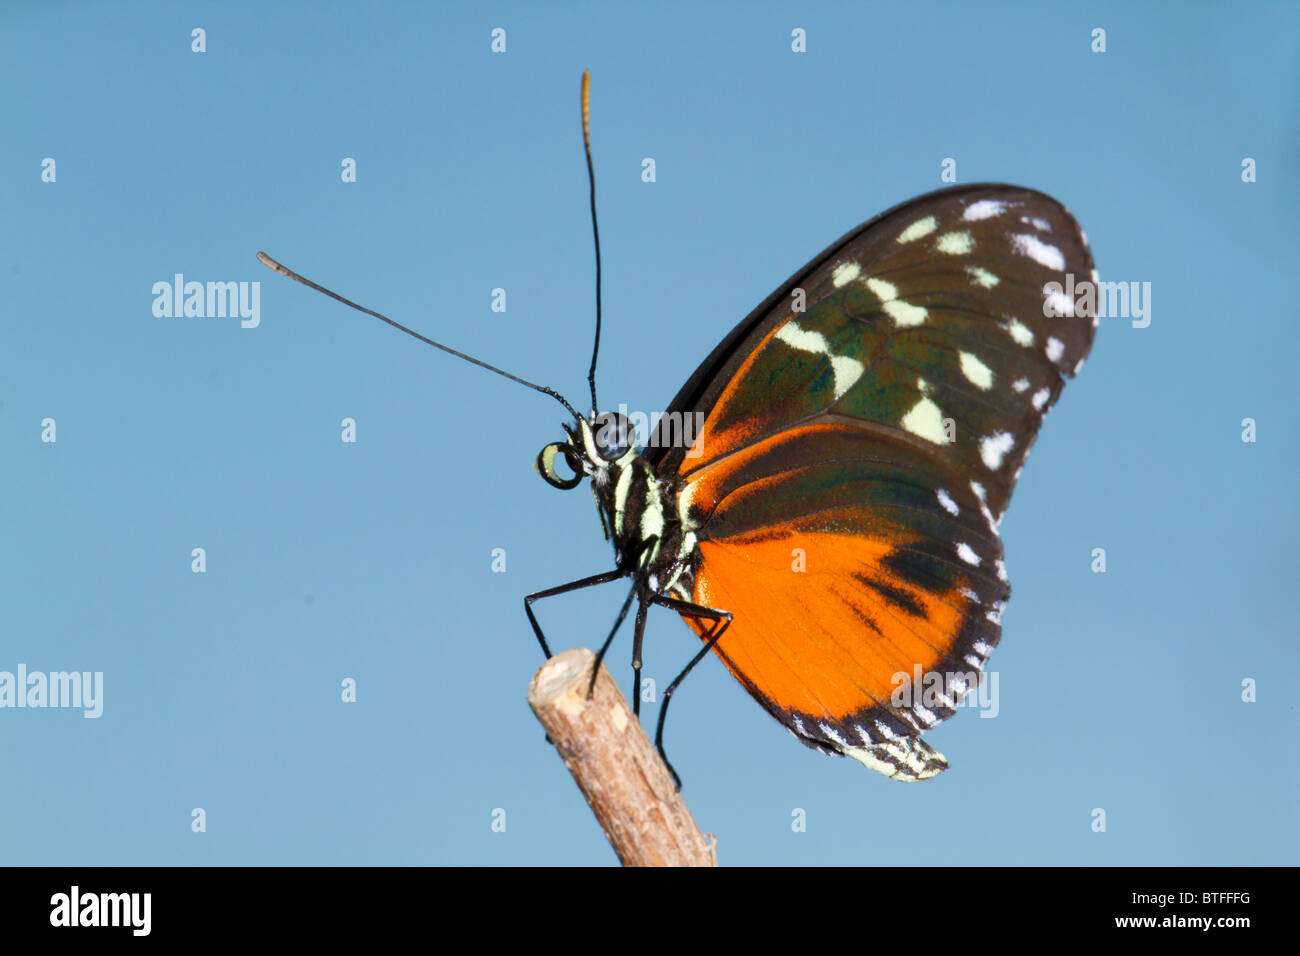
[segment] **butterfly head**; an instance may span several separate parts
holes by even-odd
[[[637,454],[635,429],[626,417],[616,412],[607,412],[593,416],[592,420],[578,419],[577,428],[563,425],[568,440],[549,444],[542,449],[537,458],[538,471],[546,481],[554,487],[568,490],[579,484],[584,476],[593,476],[598,486],[607,483],[611,468],[616,470],[627,465]],[[557,465],[560,458],[564,461],[569,474],[563,474]]]

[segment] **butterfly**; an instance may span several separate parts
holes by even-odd
[[[701,648],[663,693],[654,740],[671,773],[663,738],[668,704],[686,675],[712,651],[756,701],[807,747],[852,758],[894,780],[931,779],[948,765],[922,734],[951,715],[975,686],[1000,633],[1001,615],[1010,594],[998,527],[1044,416],[1089,353],[1098,322],[1060,290],[1097,277],[1086,238],[1067,209],[1044,193],[1012,185],[984,184],[946,188],[895,206],[841,237],[784,283],[729,333],[681,388],[642,448],[632,423],[619,412],[600,412],[594,383],[600,324],[600,272],[593,175],[591,198],[597,262],[597,333],[589,375],[591,412],[582,415],[560,394],[460,353],[314,284],[258,253],[271,267],[442,349],[557,399],[573,419],[536,459],[546,482],[566,491],[588,480],[615,564],[611,570],[526,596],[525,613],[545,655],[552,653],[532,605],[544,598],[618,580],[631,580],[630,591],[597,657],[598,666],[634,604],[633,677],[638,690],[649,607],[677,612],[702,640]],[[940,675],[927,692],[898,693],[914,675]],[[583,129],[589,172],[588,77],[583,75]]]

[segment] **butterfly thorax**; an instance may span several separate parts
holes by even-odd
[[[558,487],[574,487],[583,475],[588,476],[606,537],[613,543],[617,568],[633,573],[645,595],[671,592],[685,599],[690,599],[690,583],[697,550],[696,537],[680,516],[677,490],[673,483],[659,478],[650,462],[639,452],[632,440],[634,433],[621,415],[606,413],[580,423],[576,429],[566,428],[570,441],[548,446],[539,457],[539,469],[548,482]],[[554,458],[561,453],[575,473],[571,479],[560,479],[554,474]]]

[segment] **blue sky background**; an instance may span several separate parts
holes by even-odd
[[[799,746],[712,660],[688,681],[673,707],[667,740],[692,810],[727,864],[1284,864],[1298,861],[1295,565],[1297,534],[1297,182],[1300,13],[1293,4],[1102,4],[1078,11],[1035,4],[607,5],[53,4],[10,4],[0,12],[0,291],[0,669],[104,671],[104,713],[0,709],[0,862],[18,864],[610,864],[614,856],[524,701],[540,656],[520,605],[523,594],[611,566],[589,493],[553,491],[532,470],[537,449],[561,435],[554,403],[440,354],[266,271],[257,249],[417,329],[582,400],[593,313],[593,272],[576,91],[589,67],[605,273],[602,404],[658,411],[729,328],[827,242],[883,209],[938,186],[941,159],[956,157],[959,182],[1002,180],[1037,187],[1064,200],[1087,230],[1103,278],[1153,283],[1151,327],[1104,319],[1090,361],[1048,420],[1002,527],[1014,591],[991,667],[1000,673],[1000,716],[965,710],[929,735],[953,766],[934,782],[905,786]],[[261,281],[261,327],[242,330],[237,319],[154,318],[152,285],[179,272],[196,281]],[[554,648],[597,643],[624,593],[611,587],[540,604]],[[653,613],[646,670],[664,686],[697,647],[672,613]],[[610,655],[616,678],[627,685],[630,628]],[[342,678],[358,680],[358,703],[339,703]],[[358,160],[358,183],[340,182],[342,158]],[[791,28],[807,30],[808,53],[790,52]],[[358,421],[357,444],[339,441],[342,418]],[[1093,27],[1107,29],[1107,53],[1089,52]],[[207,53],[191,53],[191,28],[207,29]],[[496,26],[507,29],[507,54],[488,51]],[[1108,551],[1108,573],[1089,571],[1094,547]],[[40,442],[43,418],[57,419],[57,444]],[[207,573],[190,572],[193,547],[207,549]],[[507,289],[507,313],[490,311],[492,288]],[[1241,182],[1242,157],[1257,160],[1258,182]],[[491,573],[491,549],[506,549],[507,573]],[[207,833],[190,832],[192,808],[207,811]],[[658,182],[640,181],[644,156],[656,158]],[[1258,702],[1240,701],[1244,678],[1258,681]],[[1257,420],[1258,442],[1241,442],[1244,417]],[[792,809],[807,811],[807,833],[791,832]],[[43,158],[57,160],[57,182],[41,182]],[[506,833],[491,831],[492,809],[506,809]]]

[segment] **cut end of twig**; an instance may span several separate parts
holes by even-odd
[[[530,705],[591,806],[622,864],[632,866],[716,866],[716,848],[712,839],[701,834],[665,766],[607,670],[602,665],[589,700],[588,690],[594,655],[586,648],[565,651],[548,660],[531,679],[528,697]]]

